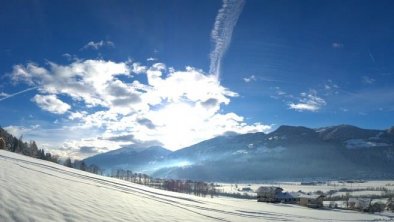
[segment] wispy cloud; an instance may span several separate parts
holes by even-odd
[[[375,58],[369,49],[368,52],[370,58],[373,63],[377,63],[376,62]]]
[[[147,58],[148,63],[149,62],[153,61],[157,61],[159,59],[156,58],[151,57]]]
[[[97,42],[91,41],[86,44],[86,45],[81,48],[81,50],[90,49],[98,50],[100,48],[104,47],[108,47],[112,48],[116,45],[113,42],[109,41],[104,41],[102,40]]]
[[[311,91],[307,93],[306,92],[300,93],[301,97],[298,102],[289,104],[289,108],[298,111],[310,111],[315,112],[319,110],[324,106],[326,105],[326,101],[322,98],[317,96],[317,95],[316,91],[312,90]]]
[[[334,48],[343,48],[344,46],[344,44],[343,43],[336,42],[332,43],[331,47],[332,46]]]
[[[286,81],[279,80],[269,77],[260,76],[256,75],[249,75],[251,76],[247,76],[243,78],[242,78],[244,82],[249,83],[254,81],[271,82],[284,82]]]
[[[318,91],[321,91],[319,92],[326,96],[338,95],[339,94],[341,89],[338,84],[334,82],[335,81],[329,79],[324,83],[323,84],[322,88]]]
[[[2,92],[0,93],[0,97],[5,97],[9,96],[9,94]]]
[[[0,93],[0,96],[3,98],[0,98],[0,101],[2,101],[13,97],[23,93],[37,89],[37,87],[32,87],[27,89],[11,94],[3,93],[5,92]]]
[[[363,76],[362,78],[362,82],[365,84],[369,84],[368,85],[374,84],[374,83],[376,80],[372,78],[367,76]]]
[[[381,87],[379,88],[367,87],[355,92],[347,91],[343,96],[336,99],[337,106],[349,107],[353,111],[367,112],[379,110],[380,107],[385,107],[385,110],[394,110],[394,90],[390,87]]]
[[[250,75],[252,76],[246,77],[243,78],[244,82],[248,83],[254,81],[258,80],[257,79],[255,75]]]
[[[223,0],[223,4],[216,17],[215,21],[214,26],[211,32],[211,39],[214,45],[214,47],[210,54],[210,74],[214,74],[218,79],[220,75],[221,61],[231,41],[233,30],[236,24],[244,5],[244,0]]]

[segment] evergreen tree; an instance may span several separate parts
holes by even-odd
[[[35,142],[36,141],[30,141],[30,145],[29,146],[31,151],[30,152],[31,156],[37,158],[38,158],[38,148]]]
[[[64,163],[64,167],[65,166],[72,168],[72,162],[70,158],[67,158]]]
[[[6,145],[4,139],[0,137],[0,149],[5,149],[6,147]]]
[[[88,170],[87,169],[86,165],[84,161],[81,161],[80,166],[80,170],[84,171]]]

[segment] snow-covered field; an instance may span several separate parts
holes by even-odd
[[[237,184],[223,183],[219,183],[220,187],[218,187],[222,192],[233,193],[248,193],[250,196],[255,194],[252,192],[243,192],[241,188],[246,188],[248,187],[252,189],[252,191],[257,190],[258,187],[263,186],[277,186],[283,188],[285,192],[296,192],[300,190],[304,192],[314,192],[318,191],[327,192],[331,190],[336,190],[338,191],[345,188],[346,189],[355,190],[349,194],[356,196],[360,195],[362,196],[375,195],[379,195],[383,192],[378,190],[372,190],[378,188],[384,188],[388,190],[394,191],[394,181],[367,181],[360,183],[350,183],[335,181],[331,181],[325,183],[314,185],[301,185],[301,182],[284,182],[262,183],[252,183],[248,184],[242,183]],[[340,192],[335,195],[345,194],[348,192]],[[363,191],[356,191],[361,190]]]
[[[390,221],[394,219],[387,216],[375,215],[350,211],[332,210],[316,210],[293,205],[259,203],[254,200],[246,200],[227,198],[205,198],[154,189],[120,180],[104,177],[68,168],[52,163],[31,158],[0,150],[0,222],[15,221],[150,221],[234,221]]]

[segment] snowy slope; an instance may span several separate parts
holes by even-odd
[[[0,221],[4,222],[11,221],[161,221],[292,221],[340,221],[391,220],[387,217],[347,211],[329,210],[316,210],[290,205],[258,203],[253,200],[242,200],[227,198],[204,198],[154,189],[115,179],[103,177],[72,169],[48,162],[27,157],[1,150],[0,155]]]

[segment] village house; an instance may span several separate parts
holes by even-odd
[[[314,208],[318,208],[323,207],[323,201],[324,195],[312,194],[306,194],[299,192],[283,192],[283,189],[279,187],[275,187],[271,186],[272,187],[259,187],[256,192],[257,194],[257,198],[258,202],[281,203],[296,203],[302,206],[304,206]]]
[[[308,194],[298,193],[298,201],[299,205],[308,207],[313,208],[319,208],[323,207],[323,200],[325,196],[324,195],[316,194]]]

